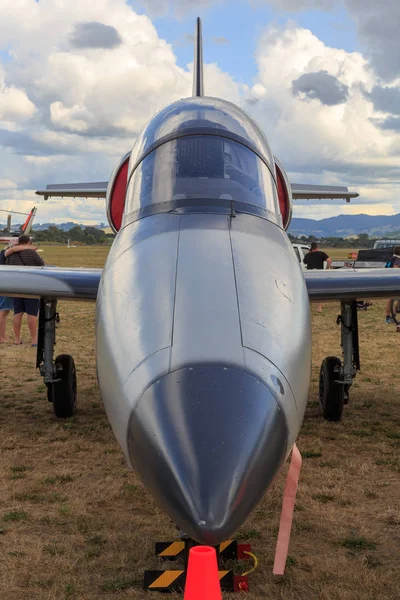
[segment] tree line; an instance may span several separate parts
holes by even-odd
[[[66,231],[60,229],[56,226],[51,225],[47,229],[39,231],[32,230],[31,236],[32,236],[35,242],[51,242],[68,244],[67,243],[70,239],[70,243],[79,242],[86,245],[101,244],[106,244],[111,243],[114,237],[114,234],[106,234],[103,230],[88,226],[83,228],[77,225]],[[6,235],[10,233],[6,229],[1,232]]]
[[[369,238],[369,233],[362,233],[353,238],[331,237],[324,237],[318,238],[312,235],[306,236],[299,236],[301,237],[294,236],[289,233],[289,238],[292,243],[309,244],[314,241],[317,241],[323,248],[353,248],[357,249],[362,248],[372,248],[374,243],[377,240]]]
[[[70,239],[70,243],[79,242],[86,245],[101,244],[110,244],[116,235],[112,234],[107,234],[103,230],[88,226],[83,228],[77,225],[66,231],[58,228],[57,226],[51,225],[47,229],[39,231],[32,231],[32,236],[36,242],[48,242],[63,243],[67,244]],[[309,244],[314,241],[318,241],[320,245],[326,248],[372,248],[375,240],[370,238],[367,233],[361,233],[356,238],[328,237],[324,237],[318,238],[313,235],[305,236],[295,236],[289,233],[289,238],[292,243]],[[0,233],[4,235],[9,235],[8,229],[2,229]]]

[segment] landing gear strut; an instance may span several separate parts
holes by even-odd
[[[341,302],[341,313],[337,319],[337,324],[341,326],[341,344],[343,352],[343,362],[337,357],[330,356],[325,358],[322,363],[320,371],[319,388],[319,400],[323,415],[326,420],[333,421],[341,421],[344,404],[349,403],[349,391],[357,372],[360,368],[357,304],[356,301]]]
[[[53,407],[55,415],[60,418],[66,418],[70,417],[75,413],[77,400],[77,388],[75,364],[72,356],[65,354],[57,356],[54,361],[54,348],[56,341],[56,324],[59,323],[59,316],[56,311],[57,305],[57,300],[53,298],[45,298],[40,301],[39,324],[37,358],[36,366],[40,371],[47,389],[47,397],[49,401],[53,403]]]

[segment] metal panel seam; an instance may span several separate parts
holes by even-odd
[[[296,407],[296,409],[298,409],[295,395],[291,386],[289,382],[283,373],[276,364],[260,352],[254,349],[247,346],[243,345],[243,348],[255,353],[261,356],[277,369],[282,376],[286,382],[293,396]],[[253,374],[253,376],[260,378],[260,375],[257,375]],[[253,373],[248,373],[251,374]]]
[[[178,237],[176,249],[176,261],[175,276],[174,295],[173,306],[172,323],[171,340],[171,344],[170,346],[172,350],[174,342],[174,330],[175,318],[176,302],[177,290],[178,268],[179,254],[181,231],[181,224],[182,220],[180,215],[179,217],[178,228]],[[170,352],[169,367],[169,372],[171,372],[172,362],[172,351]]]
[[[234,280],[236,295],[236,299],[238,314],[238,318],[241,338],[242,352],[243,366],[245,366],[245,359],[243,337],[242,324],[241,319],[239,298],[237,282],[236,274],[235,261],[234,256],[232,239],[231,232],[232,221],[232,217],[228,217],[228,229],[230,245],[231,250],[233,273]]]
[[[149,355],[144,359],[138,363],[135,367],[129,374],[125,380],[122,389],[126,386],[125,385],[132,373],[150,358],[163,351],[169,349],[170,353],[170,357],[169,362],[171,362],[171,346],[167,346],[156,351]],[[129,417],[127,421],[127,426],[125,432],[125,440],[128,440],[128,435],[132,419],[137,407],[139,403],[138,401],[131,410]],[[126,446],[128,451],[128,453],[126,457],[128,462],[133,470],[133,466],[129,454],[129,445],[127,442]],[[150,381],[145,391],[151,387],[155,383],[159,377],[159,373],[154,380],[150,380]],[[139,397],[141,398],[143,394]]]
[[[137,245],[134,239],[133,239],[131,244],[119,254],[115,257],[109,260],[107,256],[107,260],[102,270],[104,272],[109,269],[110,266],[115,262],[120,259],[121,256],[130,250],[133,246]],[[124,229],[132,224],[132,222],[130,222],[122,227],[122,225],[117,235],[119,235],[122,231]],[[165,231],[161,231],[154,234],[155,235],[163,234],[167,233]],[[178,215],[169,215],[172,217],[176,217]],[[157,213],[166,215],[168,213]],[[168,234],[171,231],[167,231]],[[154,216],[156,215],[152,215],[150,216]]]
[[[130,377],[134,372],[136,370],[144,363],[152,357],[160,352],[171,348],[171,344],[155,351],[148,355],[136,365],[135,366],[129,373],[125,379],[122,385],[122,389],[123,388]]]

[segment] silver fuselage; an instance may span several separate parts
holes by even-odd
[[[205,214],[157,214],[126,225],[117,236],[104,269],[97,302],[97,363],[99,383],[110,423],[129,464],[136,469],[149,489],[174,520],[199,542],[218,542],[230,535],[258,502],[295,442],[304,414],[310,381],[311,341],[309,301],[303,276],[286,233],[274,223],[251,215]],[[156,416],[146,392],[168,375],[212,366],[247,374],[268,391],[269,397],[285,426],[279,439],[270,447],[267,435],[269,416],[259,432],[260,421],[265,417],[246,410],[252,400],[243,389],[242,408],[232,407],[228,384],[221,386],[211,402],[209,428],[200,419],[202,430],[196,438],[196,406],[182,418],[191,397],[177,399],[179,393],[168,399],[171,406]],[[198,461],[193,439],[202,439],[210,451]],[[214,470],[214,463],[225,462],[217,470],[216,489],[206,489],[213,477],[201,473]],[[197,403],[208,402],[214,391],[213,379]],[[174,421],[164,433],[163,416]],[[170,464],[169,454],[176,453],[178,464]],[[230,446],[229,455],[220,455],[226,442]],[[212,413],[217,403],[225,418]],[[241,449],[240,442],[244,434],[247,446]],[[221,504],[216,509],[214,495]]]

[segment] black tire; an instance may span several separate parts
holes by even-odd
[[[400,299],[396,298],[391,300],[391,309],[390,307],[391,312],[391,316],[394,322],[398,325],[400,324]]]
[[[56,377],[59,380],[53,383],[53,406],[55,415],[59,418],[69,418],[75,414],[77,397],[77,387],[75,363],[71,355],[60,355],[55,359]]]
[[[340,377],[341,363],[340,359],[336,357],[331,356],[325,358],[322,362],[320,371],[319,388],[319,399],[322,412],[324,419],[331,421],[340,421],[342,416],[344,403],[344,386],[338,381]]]
[[[345,385],[344,388],[344,405],[347,405],[349,402],[349,393],[350,387],[349,385]]]
[[[47,393],[47,398],[49,402],[53,402],[53,384],[49,383],[48,384],[44,384],[46,385]]]

